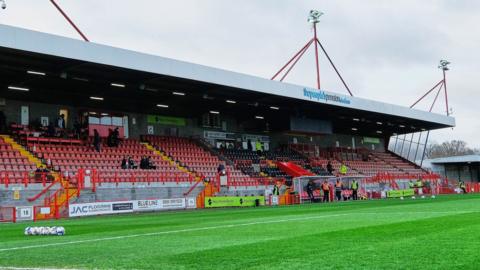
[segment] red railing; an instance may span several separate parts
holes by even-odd
[[[31,184],[37,184],[41,183],[44,188],[48,183],[50,183],[54,181],[53,177],[50,173],[42,172],[34,172],[30,173],[26,172],[23,172],[22,177],[19,181],[19,177],[11,177],[11,175],[15,175],[15,173],[13,172],[5,172],[7,171],[0,173],[0,185],[4,185],[7,189],[9,185],[14,184],[21,184],[25,186],[23,187],[27,187]]]

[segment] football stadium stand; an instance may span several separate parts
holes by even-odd
[[[338,176],[348,186],[354,178],[360,181],[365,197],[377,197],[391,189],[399,190],[412,181],[420,179],[439,180],[437,176],[387,150],[391,136],[451,127],[456,123],[452,117],[405,107],[271,80],[92,43],[6,26],[0,25],[0,85],[2,92],[0,99],[0,129],[4,135],[0,136],[0,204],[4,207],[33,207],[33,218],[41,219],[95,214],[87,211],[89,203],[104,207],[105,212],[215,207],[215,196],[262,196],[262,203],[273,204],[298,203],[305,191],[295,184],[304,180],[327,181],[332,185]],[[246,201],[242,198],[236,206],[243,206]]]

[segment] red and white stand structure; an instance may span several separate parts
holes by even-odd
[[[445,60],[441,60],[439,64],[438,68],[442,70],[442,74],[443,78],[429,90],[411,105],[410,108],[413,108],[417,105],[428,96],[433,93],[435,93],[434,99],[429,108],[429,112],[432,112],[433,109],[438,100],[439,96],[443,91],[445,102],[445,112],[448,117],[451,113],[451,109],[449,108],[447,86],[446,73],[449,69],[448,64],[449,66],[450,62]],[[420,166],[422,166],[425,157],[426,149],[427,144],[429,139],[430,131],[427,131],[424,146],[423,152],[421,157]],[[416,160],[418,148],[423,134],[420,133],[417,143],[417,149],[415,152],[415,156],[414,160]],[[401,157],[403,153],[403,146],[407,140],[406,138],[407,134],[405,134],[402,140],[402,146],[400,152]],[[394,148],[394,151],[396,151],[399,138],[396,135],[396,140]],[[410,153],[410,149],[413,143],[413,132],[410,141],[410,147],[408,153]],[[407,160],[409,156],[407,153]]]
[[[313,37],[297,52],[296,52],[292,58],[288,60],[286,64],[277,72],[273,76],[270,80],[275,80],[281,75],[282,75],[279,80],[283,81],[299,61],[312,44],[314,44],[315,53],[316,75],[316,83],[317,89],[321,89],[320,78],[319,53],[319,47],[324,54],[334,70],[340,79],[342,83],[350,95],[353,96],[352,92],[341,75],[338,69],[333,62],[331,58],[326,51],[324,47],[318,38],[317,33],[317,25],[320,21],[320,17],[323,13],[315,10],[311,10],[308,18],[308,22],[312,24],[313,28]]]

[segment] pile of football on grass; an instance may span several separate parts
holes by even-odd
[[[65,228],[60,226],[46,227],[41,226],[43,227],[26,227],[24,231],[24,234],[30,236],[28,235],[33,235],[52,236],[61,236],[65,235]]]

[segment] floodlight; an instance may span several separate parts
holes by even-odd
[[[449,61],[445,60],[440,60],[440,63],[438,67],[439,68],[443,70],[449,70],[448,66],[450,63]]]
[[[320,22],[320,15],[321,17],[324,13],[317,10],[311,10],[308,17],[307,21],[310,23],[315,24],[319,22]]]
[[[4,0],[0,0],[1,4],[1,8],[4,9],[6,9],[7,5],[6,6],[6,1]]]

